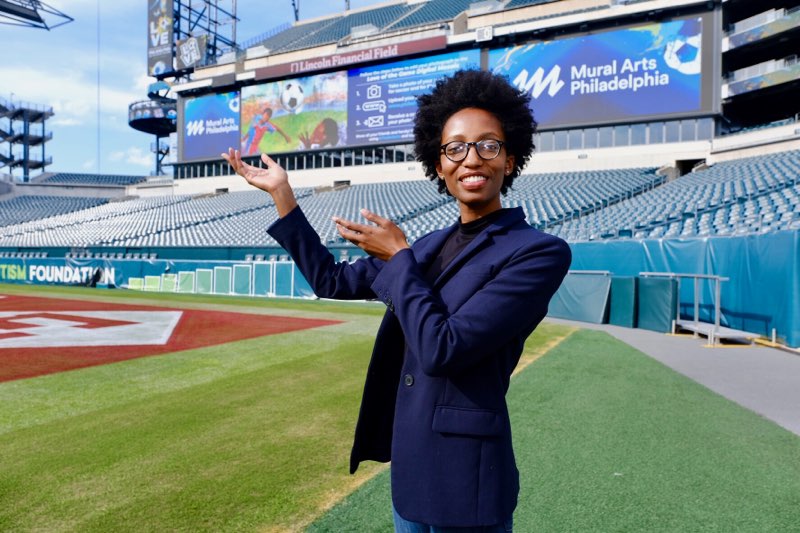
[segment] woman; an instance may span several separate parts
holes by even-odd
[[[566,274],[570,261],[569,247],[561,240],[533,229],[525,222],[522,208],[502,209],[500,198],[523,169],[533,150],[532,137],[536,126],[528,107],[528,96],[513,88],[504,77],[470,69],[438,81],[432,93],[420,97],[414,128],[416,154],[428,177],[457,201],[461,220],[448,228],[427,234],[410,246],[401,230],[391,221],[362,209],[366,224],[333,217],[341,236],[366,251],[370,257],[351,263],[336,263],[298,208],[285,171],[266,155],[262,155],[266,170],[247,165],[233,149],[222,156],[251,184],[272,194],[280,219],[267,230],[290,253],[318,296],[330,298],[353,299],[380,298],[388,308],[379,330],[367,376],[351,459],[351,473],[362,460],[391,461],[392,493],[396,531],[510,531],[519,488],[505,396],[511,375],[522,353],[524,341],[546,314],[548,303]]]

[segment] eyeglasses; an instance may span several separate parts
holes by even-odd
[[[489,139],[474,142],[452,141],[441,146],[441,150],[450,161],[457,162],[463,161],[467,156],[471,146],[475,146],[477,152],[480,158],[487,160],[495,159],[499,154],[502,147],[505,143],[502,141]]]

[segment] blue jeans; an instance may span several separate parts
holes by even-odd
[[[393,506],[393,510],[395,529],[395,533],[511,533],[513,524],[513,516],[508,518],[505,523],[489,526],[461,527],[445,527],[431,526],[421,523],[408,521],[399,515]]]

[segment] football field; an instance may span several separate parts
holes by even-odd
[[[354,477],[347,474],[350,445],[372,342],[384,309],[381,304],[278,300],[2,285],[0,295],[0,531],[392,531],[387,467],[365,463]],[[529,338],[520,371],[512,380],[509,401],[522,485],[514,531],[797,531],[800,523],[800,438],[715,394],[604,333],[544,324]]]

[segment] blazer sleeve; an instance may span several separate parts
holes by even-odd
[[[545,235],[536,242],[524,247],[511,256],[488,281],[472,293],[458,309],[451,313],[440,296],[425,279],[411,251],[401,251],[385,264],[373,284],[373,289],[399,319],[409,348],[420,360],[422,370],[428,375],[442,376],[461,371],[475,364],[488,355],[502,351],[503,347],[521,336],[527,337],[546,314],[549,302],[566,274],[571,260],[571,251],[565,241]]]
[[[298,206],[289,213],[271,225],[267,231],[291,256],[317,296],[324,298],[339,299],[369,299],[376,297],[370,286],[385,262],[371,257],[360,259],[353,263],[342,262],[337,263],[328,249],[321,243],[320,238]]]

